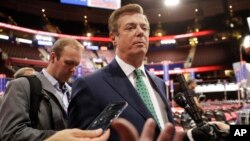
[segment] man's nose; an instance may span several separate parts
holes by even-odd
[[[142,36],[146,33],[145,32],[140,26],[137,26],[136,31],[136,35],[138,36]]]
[[[77,66],[73,66],[71,69],[71,70],[73,73],[76,72]]]

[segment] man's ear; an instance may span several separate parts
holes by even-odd
[[[51,52],[50,55],[50,59],[49,57],[50,62],[54,63],[55,59],[56,59],[56,55],[55,52]]]
[[[114,33],[110,33],[109,36],[110,37],[112,42],[115,47],[117,43],[116,44],[115,38],[116,38]]]

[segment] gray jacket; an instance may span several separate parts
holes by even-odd
[[[42,73],[36,73],[37,77],[41,80],[42,86],[42,93],[50,97],[49,103],[51,104],[53,121],[50,120],[50,115],[48,107],[49,107],[46,99],[42,99],[38,113],[38,129],[31,128],[30,125],[29,111],[30,107],[30,86],[28,80],[25,78],[19,78],[11,81],[7,87],[5,94],[5,98],[0,108],[0,141],[38,141],[43,140],[47,138],[57,131],[52,131],[51,122],[53,122],[55,126],[55,130],[61,130],[66,128],[67,122],[67,114],[63,109],[62,102],[56,92],[55,88],[53,86]]]
[[[0,95],[0,105],[1,107],[1,103],[3,102],[3,95]]]

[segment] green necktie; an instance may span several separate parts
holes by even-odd
[[[134,74],[135,72],[136,78],[136,89],[144,103],[145,103],[147,107],[153,116],[156,121],[158,125],[160,125],[155,110],[153,106],[153,104],[150,97],[149,92],[144,82],[142,77],[142,73],[140,69],[135,69]]]

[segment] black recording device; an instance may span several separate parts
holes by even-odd
[[[194,131],[198,129],[199,130],[198,128],[201,128],[199,129],[207,132],[200,132],[198,131],[197,134],[202,133],[209,135],[214,140],[219,140],[228,136],[229,133],[227,132],[222,131],[214,124],[208,124],[204,121],[203,121],[201,113],[200,114],[199,109],[196,104],[192,96],[191,97],[192,90],[189,89],[186,81],[184,76],[182,74],[178,74],[177,76],[177,80],[179,81],[181,88],[182,92],[177,93],[174,97],[175,102],[180,106],[186,110],[186,111],[194,121],[195,122],[197,127],[199,127],[192,131]],[[200,134],[200,135],[197,136],[205,137],[204,136]]]
[[[201,113],[200,114],[199,109],[196,104],[191,94],[192,92],[193,91],[189,89],[186,81],[183,75],[178,73],[177,78],[179,82],[181,87],[182,93],[179,93],[175,95],[174,99],[177,104],[186,110],[186,111],[191,117],[195,122],[198,127],[203,126],[205,123],[202,118]]]
[[[120,115],[128,105],[128,103],[124,101],[122,102],[120,102],[112,103],[105,107],[105,108],[95,119],[87,128],[89,130],[95,129],[102,128],[104,132],[108,127],[109,129],[109,127],[114,119],[118,118]]]

